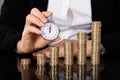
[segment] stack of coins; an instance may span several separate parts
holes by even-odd
[[[21,66],[22,70],[29,70],[31,60],[28,58],[24,58],[22,59],[21,60]]]
[[[91,71],[92,69],[91,74],[91,80],[100,80],[100,66],[98,65],[93,65]]]
[[[93,50],[91,51],[91,65],[92,65],[92,71],[91,71],[91,80],[99,80],[99,72],[98,72],[99,71],[99,67],[98,66],[100,66],[101,22],[100,21],[94,21],[92,22],[92,45],[91,45],[92,49],[91,50]],[[95,78],[93,79],[93,78]],[[96,67],[97,66],[97,67]]]
[[[72,72],[73,58],[73,46],[72,42],[65,42],[64,46],[65,60],[65,80],[72,80]]]
[[[58,75],[58,59],[59,51],[58,47],[51,47],[50,50],[50,61],[51,71],[50,75],[52,76],[50,76],[51,80],[59,80]]]
[[[40,54],[37,54],[37,74],[40,75],[45,75],[46,70],[45,69],[46,61],[46,57],[44,53]]]
[[[84,32],[78,32],[77,36],[78,40],[78,54],[77,58],[78,70],[78,80],[85,80],[86,75],[85,72],[86,68],[85,70],[86,66],[86,40],[87,36],[85,35],[88,33]]]
[[[30,74],[31,76],[30,71],[30,64],[31,60],[28,58],[23,58],[25,59],[21,59],[21,74],[22,80],[31,80],[31,77]]]

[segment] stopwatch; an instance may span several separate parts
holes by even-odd
[[[42,34],[41,34],[44,39],[49,40],[53,40],[57,38],[60,32],[59,28],[58,27],[54,22],[50,16],[48,19],[48,21],[41,29]]]

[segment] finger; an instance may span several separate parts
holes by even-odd
[[[36,51],[31,55],[36,56],[38,55],[36,54],[42,54],[44,52],[41,50],[37,50],[39,51]]]
[[[58,36],[54,41],[56,42],[62,39]]]
[[[39,53],[37,52],[32,53],[33,56],[35,56]]]
[[[58,48],[60,49],[59,52],[59,56],[60,58],[64,57],[64,47],[62,47],[63,45],[62,46]]]
[[[40,12],[37,8],[33,8],[31,11],[31,14],[35,16],[40,19],[43,23],[46,23],[47,21],[46,17],[41,13],[43,12]]]
[[[36,53],[31,54],[34,56],[35,56],[38,54]]]
[[[44,53],[48,59],[49,57],[50,59],[50,53],[47,51],[46,51],[42,50],[44,51],[39,51],[35,52],[31,55],[36,56],[38,55],[36,54],[40,54],[44,52]]]
[[[26,26],[33,25],[33,24],[39,27],[43,26],[45,24],[43,23],[36,17],[30,14],[26,17]]]
[[[42,33],[41,32],[39,28],[32,26],[28,26],[30,27],[26,27],[23,32],[23,35],[31,33],[38,34],[38,35]]]
[[[45,53],[47,58],[50,58],[50,52],[47,52]]]
[[[50,16],[52,16],[52,12],[48,11],[46,12],[42,12],[43,15],[48,18]]]
[[[100,45],[100,51],[102,55],[105,53],[105,49],[101,43]]]

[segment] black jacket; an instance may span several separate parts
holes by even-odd
[[[23,29],[24,28],[26,15],[28,15],[30,11],[33,7],[37,7],[40,11],[46,11],[47,9],[48,0],[5,0],[3,5],[2,8],[0,18],[0,56],[8,56],[15,55],[16,43],[17,45],[18,40],[20,40]],[[101,38],[102,43],[105,48],[107,52],[107,55],[112,56],[116,56],[116,57],[120,55],[120,51],[118,46],[120,46],[120,11],[120,0],[93,0],[91,1],[92,5],[92,20],[95,21],[97,20],[102,21],[102,40]],[[54,6],[54,3],[53,4]]]

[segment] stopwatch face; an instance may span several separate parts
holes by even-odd
[[[41,34],[44,39],[49,40],[53,40],[57,38],[59,34],[59,28],[53,23],[47,22],[49,23],[47,23],[41,28],[42,34]]]

